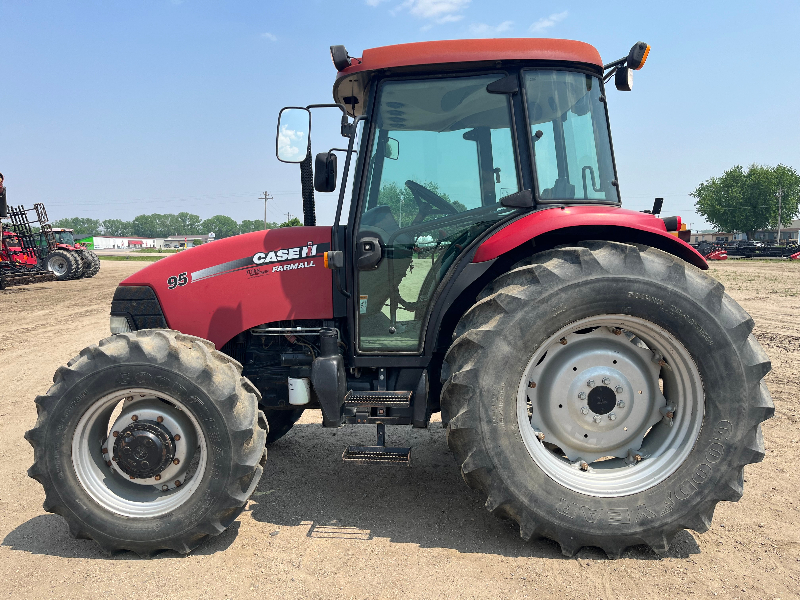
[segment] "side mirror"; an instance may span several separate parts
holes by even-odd
[[[315,159],[314,180],[314,189],[318,192],[326,193],[332,192],[336,189],[337,171],[337,156],[331,152],[317,154]]]
[[[384,157],[393,160],[397,160],[399,157],[399,143],[396,139],[392,138],[388,138],[384,150]]]
[[[311,125],[311,115],[309,109],[289,107],[282,109],[279,114],[276,144],[276,154],[279,161],[289,163],[301,163],[308,157]]]

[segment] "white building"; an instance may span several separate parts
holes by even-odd
[[[152,248],[156,247],[155,240],[151,238],[133,237],[99,236],[92,237],[94,249],[104,250],[111,249],[120,249],[129,250],[145,248]]]

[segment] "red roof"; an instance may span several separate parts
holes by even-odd
[[[141,245],[144,243],[140,240],[129,240],[128,243],[130,245]]]
[[[594,47],[587,43],[571,40],[540,38],[504,38],[498,39],[444,40],[386,46],[364,50],[360,65],[356,58],[350,67],[340,72],[342,76],[361,71],[415,65],[507,60],[540,60],[582,62],[602,67],[602,62],[599,53]]]
[[[359,98],[359,103],[355,108],[355,115],[363,112],[363,97],[371,72],[382,69],[442,64],[456,64],[510,60],[526,60],[574,62],[592,65],[602,69],[603,64],[598,51],[588,43],[571,40],[540,38],[503,38],[499,39],[445,40],[393,45],[364,50],[362,58],[352,60],[351,66],[338,73],[334,84],[333,95],[336,102],[344,103],[344,97],[353,96]]]

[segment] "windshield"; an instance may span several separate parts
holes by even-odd
[[[592,200],[606,202],[619,202],[617,191],[605,107],[603,103],[599,79],[582,73],[559,71],[536,70],[524,72],[527,111],[534,143],[534,157],[538,197],[543,200]]]
[[[55,232],[56,237],[59,243],[67,245],[74,245],[74,238],[72,232],[64,231],[59,232]]]

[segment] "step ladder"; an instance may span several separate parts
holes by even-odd
[[[344,452],[341,458],[345,461],[366,464],[403,464],[410,466],[411,460],[410,456],[411,448],[393,447],[387,447],[385,441],[385,423],[377,423],[377,442],[375,446],[349,446]]]

